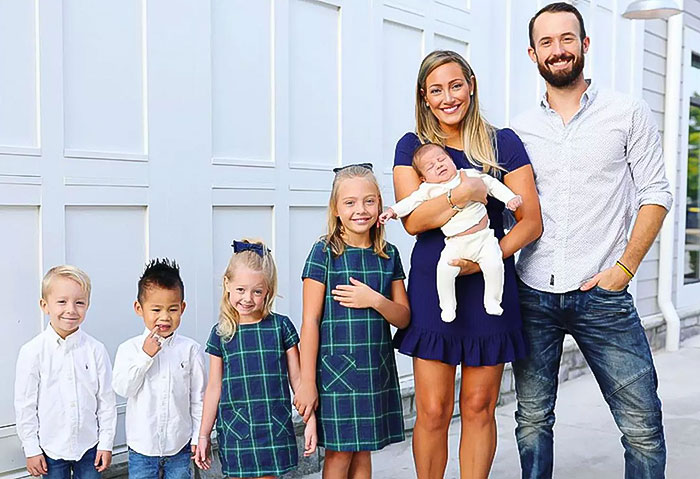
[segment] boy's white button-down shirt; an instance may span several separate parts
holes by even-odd
[[[201,421],[203,395],[206,384],[206,370],[201,346],[193,340],[176,333],[162,341],[160,351],[153,357],[148,356],[142,349],[145,338],[151,331],[145,330],[143,334],[128,340],[119,346],[115,360],[113,376],[113,388],[116,393],[127,398],[126,423],[127,445],[138,453],[149,456],[170,456],[176,454],[190,441],[192,445],[196,445]]]
[[[111,383],[111,365],[107,351],[104,345],[79,329],[63,340],[49,324],[43,332],[24,345],[20,350],[17,361],[15,387],[15,405],[17,434],[27,457],[42,454],[42,449],[51,459],[78,460],[91,448],[96,445],[99,450],[112,450],[117,418],[114,394]]]

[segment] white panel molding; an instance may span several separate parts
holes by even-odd
[[[289,169],[305,170],[318,171],[331,171],[339,165],[334,165],[311,163],[293,161],[289,161]]]
[[[408,6],[397,3],[387,1],[383,3],[384,9],[384,18],[389,18],[392,14],[391,12],[402,12],[411,16],[421,17],[421,18],[425,17],[425,12]],[[403,16],[402,13],[398,15]]]
[[[148,184],[139,179],[133,178],[105,177],[88,177],[66,176],[64,179],[64,186],[81,186],[104,187],[111,188],[115,187],[132,188],[148,188]]]
[[[327,186],[300,186],[290,185],[288,189],[289,191],[306,192],[326,192],[331,193],[331,187]]]
[[[64,149],[64,157],[69,158],[91,159],[98,160],[132,161],[137,162],[148,162],[148,153],[142,153],[119,152],[107,151],[94,151],[75,149]]]
[[[211,164],[218,166],[238,166],[262,168],[276,168],[275,160],[256,159],[236,158],[230,157],[218,156],[212,158]]]
[[[38,175],[0,175],[0,184],[27,185],[39,186],[42,185],[42,177]]]
[[[23,156],[33,156],[38,157],[42,155],[42,151],[40,147],[26,147],[22,146],[0,145],[0,155]]]
[[[249,184],[227,185],[216,185],[212,185],[212,190],[259,190],[272,191],[276,189],[276,185],[272,184]]]

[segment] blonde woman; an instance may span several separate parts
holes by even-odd
[[[495,411],[504,363],[524,357],[527,353],[520,317],[513,254],[541,235],[542,227],[539,204],[530,162],[522,144],[514,132],[508,129],[498,130],[487,123],[480,114],[476,78],[470,66],[459,54],[449,51],[436,51],[429,54],[421,63],[416,86],[416,132],[404,135],[397,143],[393,173],[396,200],[401,200],[417,189],[421,181],[411,164],[413,153],[423,143],[437,143],[444,147],[459,169],[472,168],[497,177],[524,201],[515,214],[516,223],[505,236],[503,225],[504,204],[493,198],[486,199],[486,189],[482,180],[462,175],[462,182],[446,194],[425,202],[403,219],[406,232],[417,236],[412,256],[408,292],[411,308],[411,322],[407,328],[398,332],[394,340],[399,351],[413,357],[415,381],[417,418],[414,429],[413,449],[418,479],[443,478],[447,460],[447,433],[454,407],[456,367],[462,368],[459,407],[462,427],[459,455],[461,478],[488,478],[496,447]],[[452,263],[462,268],[455,285],[457,301],[456,319],[449,323],[441,321],[436,284],[436,266],[445,242],[440,228],[468,202],[473,200],[486,203],[488,215],[467,231],[472,233],[488,227],[493,229],[503,252],[505,272],[501,317],[487,314],[483,306],[484,280],[477,264],[464,260]]]

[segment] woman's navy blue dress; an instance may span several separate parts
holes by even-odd
[[[513,361],[526,356],[528,351],[523,333],[513,256],[505,260],[505,277],[502,301],[503,315],[491,316],[486,313],[483,305],[484,281],[481,273],[458,277],[455,284],[457,301],[456,319],[450,323],[442,322],[437,294],[436,268],[444,243],[444,236],[440,229],[434,229],[418,234],[412,253],[408,285],[408,293],[411,309],[411,322],[408,328],[398,331],[394,338],[394,345],[401,353],[420,358],[440,361],[454,365],[473,366],[494,365]],[[497,132],[497,143],[498,164],[508,173],[531,163],[521,141],[511,129],[502,129]],[[394,166],[411,166],[413,152],[422,143],[414,133],[407,133],[397,142]],[[490,195],[486,204],[491,227],[499,240],[504,236],[503,221],[504,204]],[[446,149],[458,168],[475,168],[467,160],[463,151],[447,147]]]

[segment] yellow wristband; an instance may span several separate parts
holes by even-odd
[[[616,260],[616,265],[626,273],[629,277],[631,280],[634,276],[634,274],[623,264],[618,260],[617,262]]]

